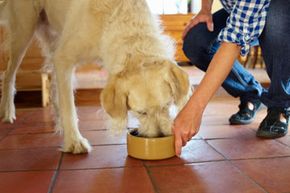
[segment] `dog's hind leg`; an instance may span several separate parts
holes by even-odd
[[[11,11],[8,19],[9,21],[7,27],[9,35],[9,42],[8,48],[9,56],[9,60],[7,68],[4,74],[2,89],[2,96],[0,104],[0,117],[4,122],[8,122],[12,123],[16,119],[15,112],[14,96],[15,90],[15,84],[16,74],[17,70],[30,43],[34,33],[36,27],[38,16],[32,8],[25,6],[24,8],[18,7],[20,10],[25,10],[25,14],[16,14],[13,12],[14,10]]]
[[[55,122],[55,131],[61,133],[63,129],[62,128],[59,114],[57,90],[56,87],[56,76],[54,72],[54,67],[52,63],[52,57],[57,44],[57,40],[58,34],[51,30],[49,25],[47,21],[46,14],[43,12],[41,12],[42,19],[46,22],[42,22],[38,27],[37,31],[36,36],[39,41],[42,50],[42,54],[45,58],[43,70],[46,73],[50,73],[51,77],[50,98],[52,102],[54,120]]]

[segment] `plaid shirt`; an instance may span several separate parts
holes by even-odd
[[[220,35],[219,33],[218,40],[220,41],[236,43],[237,45],[241,46],[241,55],[246,55],[249,51],[250,47],[250,43],[258,38],[262,32],[265,25],[266,17],[268,11],[269,5],[271,0],[220,0],[225,10],[230,13],[230,15],[227,20],[227,24],[225,28],[221,30]]]

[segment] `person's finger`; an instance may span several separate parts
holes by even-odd
[[[188,140],[188,135],[184,135],[186,134],[182,135],[181,139],[182,137],[182,146],[185,146]]]
[[[182,35],[182,39],[184,39],[187,34],[191,28],[192,28],[198,24],[200,22],[196,19],[191,20],[190,22],[185,28]]]
[[[178,158],[181,154],[182,142],[182,140],[180,136],[181,135],[175,134],[175,152],[177,157],[178,155]]]
[[[211,32],[215,31],[214,30],[214,25],[211,19],[210,21],[208,21],[206,22],[208,30]]]
[[[181,136],[183,141],[187,141],[189,136],[189,133],[183,133],[182,136]]]

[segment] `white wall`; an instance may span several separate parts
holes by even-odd
[[[181,13],[186,14],[187,12],[187,0],[147,0],[148,3],[150,8],[151,8],[152,12],[158,14],[172,14]]]
[[[186,14],[187,12],[187,1],[189,0],[147,0],[149,6],[153,13],[158,14],[174,14],[179,13]],[[201,7],[201,0],[192,0],[192,12],[197,14]],[[213,7],[213,12],[220,9],[222,7],[219,0],[214,0]]]

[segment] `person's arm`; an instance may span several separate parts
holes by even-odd
[[[175,149],[177,157],[181,154],[181,148],[197,133],[200,126],[202,114],[207,104],[226,78],[230,71],[235,60],[238,56],[240,52],[240,48],[237,44],[231,43],[223,42],[213,58],[204,77],[199,85],[195,90],[188,102],[178,115],[174,121],[173,131],[175,138]]]
[[[189,22],[185,28],[182,35],[182,39],[184,39],[189,30],[195,26],[200,23],[206,23],[209,31],[213,31],[214,26],[213,24],[211,11],[212,9],[213,0],[202,0],[202,5],[201,9],[198,14],[193,17]]]

